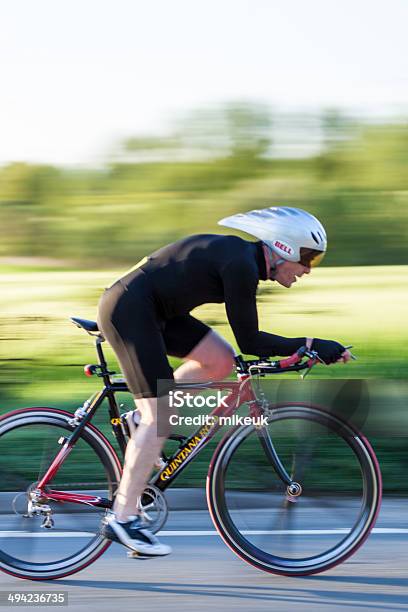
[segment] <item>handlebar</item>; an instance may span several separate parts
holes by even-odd
[[[235,357],[236,368],[239,375],[260,375],[281,373],[288,372],[298,372],[304,370],[308,371],[303,375],[304,378],[314,365],[320,362],[324,364],[323,360],[319,357],[318,352],[307,348],[306,346],[302,346],[291,356],[278,360],[261,359],[257,360],[244,360],[241,355]],[[348,345],[347,349],[352,348]],[[354,360],[355,358],[352,354]]]

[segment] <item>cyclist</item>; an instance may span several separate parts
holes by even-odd
[[[302,209],[287,207],[274,207],[225,217],[218,224],[245,231],[259,240],[254,243],[232,235],[194,235],[164,247],[143,260],[105,291],[100,301],[98,311],[98,325],[115,352],[140,416],[139,426],[134,430],[127,446],[123,474],[112,511],[103,522],[102,531],[106,537],[123,544],[142,556],[162,556],[171,552],[170,547],[161,543],[146,527],[137,505],[169,431],[157,431],[158,400],[166,397],[175,382],[194,382],[225,378],[231,373],[234,363],[234,350],[220,335],[190,314],[195,307],[210,302],[225,303],[227,316],[240,350],[244,353],[262,357],[291,355],[303,345],[315,349],[326,364],[350,360],[350,353],[337,341],[306,337],[288,338],[258,330],[256,291],[259,280],[272,280],[288,288],[321,261],[327,248],[326,233],[321,223],[312,215]],[[179,356],[185,362],[173,373],[166,355]]]

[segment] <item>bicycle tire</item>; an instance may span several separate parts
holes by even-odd
[[[104,509],[97,509],[98,517],[91,515],[91,528],[89,541],[77,551],[72,551],[77,535],[70,536],[70,531],[67,532],[61,548],[66,548],[68,543],[72,549],[68,555],[60,559],[33,561],[14,556],[5,550],[6,543],[11,548],[8,539],[19,536],[15,543],[17,550],[22,538],[25,543],[25,537],[36,540],[37,549],[47,537],[49,533],[36,530],[40,517],[24,518],[17,514],[17,519],[11,514],[10,499],[18,500],[18,494],[14,497],[3,493],[2,513],[9,514],[8,521],[18,521],[24,527],[23,531],[0,531],[0,570],[19,578],[33,580],[47,580],[65,577],[80,571],[92,563],[107,550],[111,543],[99,533],[99,515],[104,513]],[[70,413],[59,409],[44,407],[33,407],[14,411],[1,417],[0,422],[0,457],[4,457],[2,448],[8,448],[18,440],[34,440],[38,448],[45,444],[39,435],[32,437],[31,434],[38,434],[51,428],[53,442],[73,431],[67,420],[74,416]],[[93,457],[96,461],[95,466],[100,465],[101,471],[100,484],[107,493],[107,497],[112,499],[121,475],[121,464],[112,446],[99,430],[91,424],[87,424],[69,457],[75,457],[76,447],[84,448],[87,457]],[[30,461],[22,458],[24,454],[21,444],[13,466],[2,471],[9,484],[19,487],[36,468],[30,465]],[[78,513],[74,519],[82,516],[85,522],[89,517],[85,515],[86,507],[76,505],[75,512]],[[60,447],[50,448],[51,456],[55,456]],[[58,538],[62,531],[56,534],[53,529],[48,532]],[[24,493],[18,487],[11,492]],[[71,520],[68,514],[63,520]],[[22,506],[26,503],[22,495]],[[53,502],[60,507],[66,505]],[[68,469],[67,474],[72,475]]]
[[[239,457],[238,450],[250,436],[256,436],[256,429],[253,425],[239,426],[227,434],[218,445],[211,462],[207,478],[207,500],[210,513],[215,526],[220,535],[229,548],[242,559],[258,569],[279,575],[298,576],[313,574],[325,571],[343,562],[358,550],[368,536],[375,523],[381,503],[381,472],[374,452],[366,438],[338,416],[330,413],[318,407],[302,404],[275,406],[269,411],[268,426],[279,423],[282,428],[288,426],[288,420],[311,423],[315,427],[325,427],[329,433],[326,443],[335,440],[340,444],[346,443],[352,454],[358,461],[362,484],[361,502],[363,506],[349,533],[345,533],[338,544],[317,555],[313,554],[296,558],[285,555],[279,556],[261,549],[266,547],[267,535],[265,535],[261,548],[249,540],[255,531],[241,529],[244,520],[248,521],[248,511],[232,509],[233,494],[226,484],[234,456]],[[293,547],[294,534],[301,533],[300,540],[307,541],[305,530],[287,530],[282,529],[264,532],[272,537],[270,547],[276,546],[277,534]],[[264,501],[258,492],[249,496]],[[324,530],[309,530],[309,534],[318,533]],[[240,494],[235,491],[235,504]],[[254,508],[260,502],[254,501]],[[305,546],[310,546],[310,538]],[[242,474],[246,465],[242,465]],[[259,517],[265,516],[259,511]],[[255,515],[250,517],[253,523]],[[269,499],[273,496],[268,491]],[[240,512],[244,519],[238,517]],[[287,503],[287,497],[282,507]],[[298,503],[302,502],[301,495]],[[286,488],[281,481],[282,488]]]

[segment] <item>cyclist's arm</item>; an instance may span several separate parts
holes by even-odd
[[[305,344],[305,337],[293,338],[288,338],[259,330],[256,300],[256,293],[258,281],[258,277],[252,265],[245,261],[229,262],[223,271],[224,294],[227,317],[239,347],[243,353],[263,357],[279,355],[280,356],[288,356],[292,354],[299,348]]]

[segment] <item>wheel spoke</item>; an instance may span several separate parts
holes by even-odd
[[[380,474],[364,439],[359,438],[355,431],[336,417],[310,406],[294,405],[271,411],[267,431],[259,444],[259,430],[245,428],[237,429],[235,434],[226,438],[217,451],[210,476],[210,505],[217,528],[242,558],[255,565],[273,572],[298,574],[313,573],[338,563],[354,552],[362,540],[362,535],[370,530],[374,523],[380,497]],[[281,476],[286,472],[300,487],[289,497]]]
[[[27,511],[28,498],[25,494],[30,487],[35,489],[35,484],[49,466],[59,450],[58,439],[71,431],[67,423],[67,417],[61,413],[45,409],[33,409],[0,422],[0,470],[6,475],[7,491],[3,493],[3,519],[0,534],[0,566],[22,577],[52,578],[73,573],[96,558],[106,544],[104,538],[99,535],[100,521],[105,513],[104,509],[71,502],[63,503],[45,499],[34,499],[33,516],[26,519],[21,515]],[[53,489],[74,493],[97,495],[111,499],[120,476],[115,455],[109,455],[106,447],[94,432],[85,429],[72,450],[55,475],[51,485]],[[47,529],[42,527],[47,505],[51,510],[53,528]],[[14,513],[12,501],[18,494],[24,494],[17,498],[19,516]],[[86,478],[83,472],[85,465],[87,470]]]

